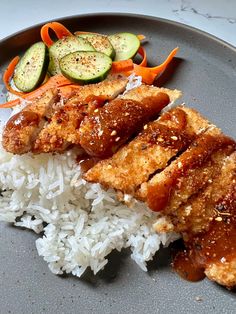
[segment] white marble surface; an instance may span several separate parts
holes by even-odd
[[[97,12],[124,12],[150,15],[165,18],[181,22],[195,27],[210,33],[236,46],[236,0],[143,0],[89,0],[85,1],[77,0],[71,0],[67,1],[63,0],[42,0],[38,1],[30,0],[1,0],[0,19],[0,39],[22,29],[41,22],[65,16]]]

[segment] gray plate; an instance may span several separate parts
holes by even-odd
[[[142,272],[130,258],[126,251],[119,254],[115,253],[110,257],[110,262],[104,271],[95,277],[88,273],[83,279],[78,279],[71,276],[61,277],[53,275],[49,270],[45,262],[37,254],[34,243],[37,237],[31,232],[17,229],[8,224],[0,223],[0,313],[178,313],[236,313],[236,294],[206,280],[196,283],[187,282],[178,277],[169,267],[170,257],[168,250],[162,250],[149,266],[150,270],[146,273]],[[168,87],[181,89],[184,93],[184,101],[189,105],[197,109],[219,126],[229,135],[235,136],[236,126],[235,122],[236,110],[235,102],[236,96],[236,51],[233,47],[210,35],[184,25],[169,21],[151,17],[122,14],[98,14],[66,18],[59,20],[72,30],[89,30],[97,32],[108,33],[127,31],[145,34],[149,40],[147,44],[148,58],[154,64],[163,60],[170,50],[177,46],[181,47],[180,52],[164,76],[158,80],[157,85],[164,85]],[[1,70],[5,68],[11,57],[21,52],[28,46],[39,39],[39,25],[16,34],[0,42]],[[1,117],[5,114],[1,110]]]

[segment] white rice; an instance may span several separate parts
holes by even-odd
[[[14,223],[18,227],[30,228],[37,233],[42,232],[40,237],[36,240],[36,246],[39,254],[48,264],[50,270],[56,274],[71,273],[79,278],[89,266],[95,274],[104,267],[108,261],[106,257],[114,249],[119,251],[123,248],[131,248],[131,258],[146,272],[146,262],[152,259],[154,255],[162,245],[166,246],[179,237],[175,234],[156,234],[152,226],[159,216],[145,207],[143,203],[134,201],[130,208],[118,201],[114,190],[104,191],[99,184],[90,184],[82,179],[80,166],[75,161],[78,152],[74,149],[61,155],[43,154],[38,155],[28,154],[21,156],[11,154],[6,152],[0,146],[0,188],[1,192],[0,203],[0,220]],[[139,85],[140,81],[135,77],[133,87]],[[129,84],[128,89],[133,86]]]

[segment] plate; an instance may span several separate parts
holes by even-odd
[[[42,258],[37,255],[35,245],[36,235],[29,231],[21,230],[5,223],[0,223],[0,238],[1,242],[0,257],[0,284],[1,288],[0,299],[1,313],[144,313],[231,313],[235,312],[236,297],[235,293],[229,291],[211,282],[206,279],[196,283],[186,282],[170,269],[170,253],[168,249],[162,249],[149,265],[149,272],[145,273],[131,260],[127,251],[120,253],[113,252],[110,257],[110,262],[102,272],[96,276],[89,273],[82,279],[69,276],[56,276],[51,273]],[[235,136],[236,132],[236,108],[235,104],[236,92],[236,49],[224,42],[210,35],[182,24],[157,18],[139,15],[123,14],[91,14],[64,18],[59,20],[71,30],[84,30],[105,33],[112,33],[124,31],[144,34],[148,40],[146,46],[148,54],[148,60],[153,64],[161,62],[174,47],[179,46],[180,52],[164,75],[157,80],[156,84],[182,90],[184,94],[183,99],[189,106],[194,107],[216,124],[228,135]],[[39,34],[40,24],[8,37],[0,42],[0,71],[4,69],[11,58],[25,50],[28,46],[40,39]],[[1,112],[1,118],[5,117],[10,113],[6,110]]]

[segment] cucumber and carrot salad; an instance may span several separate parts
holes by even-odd
[[[4,83],[8,91],[24,99],[29,100],[39,96],[49,88],[55,87],[63,89],[63,86],[71,86],[71,88],[76,88],[83,84],[88,84],[98,82],[104,80],[109,73],[121,73],[128,76],[134,74],[142,77],[143,83],[149,84],[153,84],[154,80],[163,72],[177,53],[178,48],[173,49],[166,59],[162,64],[152,67],[147,67],[147,53],[142,45],[142,41],[146,37],[143,35],[137,35],[127,32],[107,35],[89,32],[79,31],[72,33],[63,25],[57,22],[52,22],[44,25],[41,29],[41,41],[34,44],[26,50],[22,57],[16,57],[12,60],[4,73],[3,78]],[[17,99],[1,105],[0,108],[6,108],[16,106],[21,100]],[[49,29],[55,33],[57,40],[53,41],[49,33]],[[138,54],[141,58],[141,62],[136,64],[133,58]],[[16,91],[11,84],[11,79],[17,88]]]

